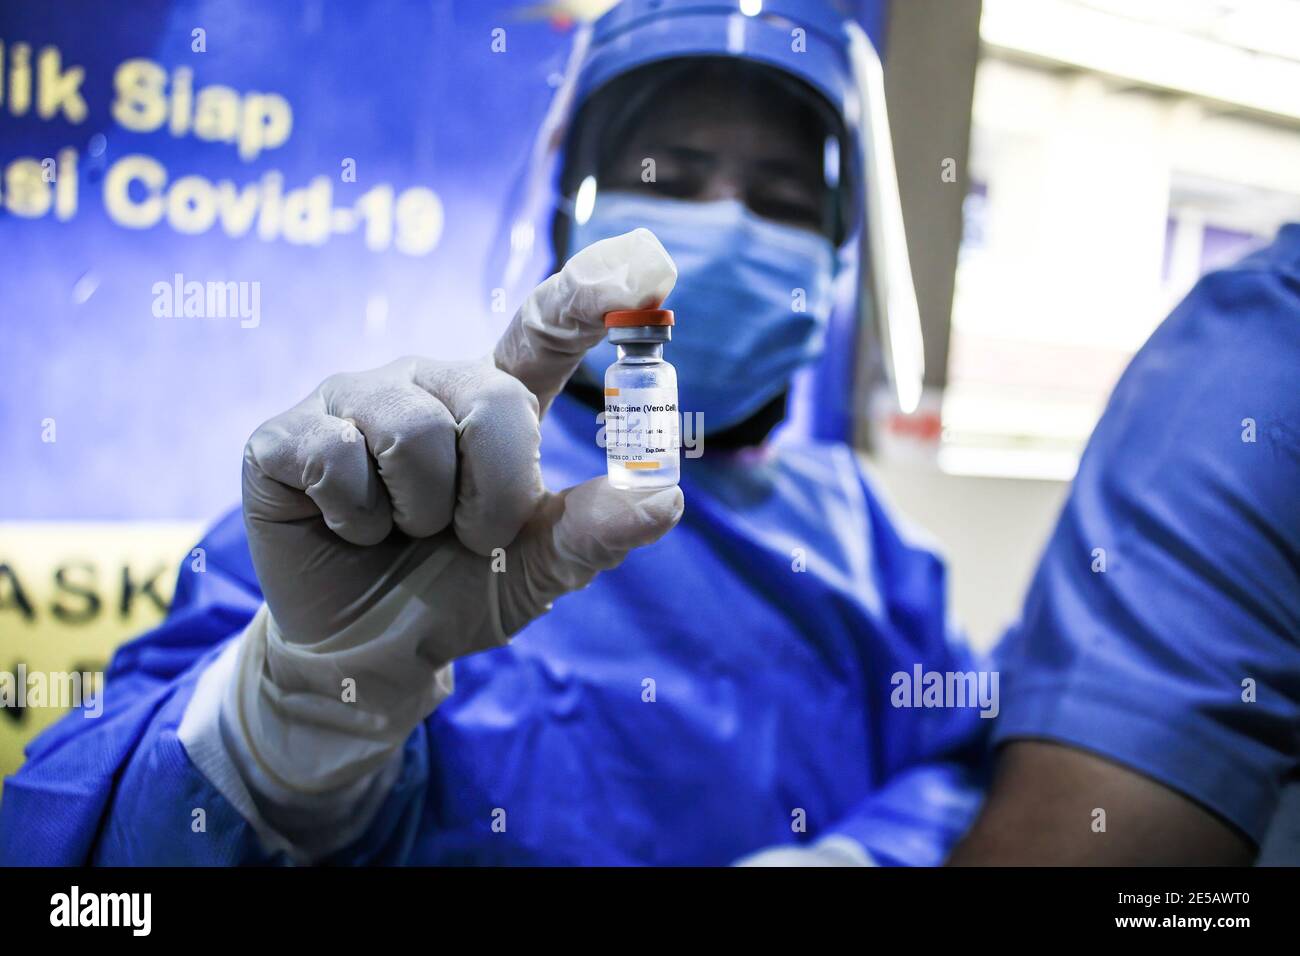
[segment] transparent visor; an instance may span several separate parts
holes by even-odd
[[[554,244],[559,259],[567,252],[567,225],[587,222],[599,194],[613,192],[695,202],[735,200],[762,219],[824,235],[836,248],[845,242],[853,225],[856,170],[852,161],[851,141],[840,117],[821,95],[801,81],[760,63],[726,57],[695,57],[653,63],[623,74],[594,93],[578,110],[566,138],[558,174]]]
[[[732,57],[696,56],[654,62],[620,75],[579,101],[577,83],[590,41],[590,29],[579,28],[562,80],[509,198],[487,269],[495,299],[516,303],[567,258],[570,228],[591,215],[601,192],[626,192],[684,200],[740,200],[755,216],[824,234],[838,250],[844,278],[853,280],[849,311],[877,328],[885,371],[903,411],[912,411],[919,401],[923,371],[921,332],[906,245],[884,99],[883,74],[878,57],[862,31],[850,23],[846,42],[857,87],[849,117],[841,116],[820,93],[802,81],[766,64]]]

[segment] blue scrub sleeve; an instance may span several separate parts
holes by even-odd
[[[983,799],[985,782],[981,769],[975,763],[943,762],[914,767],[896,775],[864,801],[826,834],[850,837],[862,846],[877,864],[887,866],[939,866],[972,823]]]
[[[1288,227],[1273,248],[1228,270],[1205,277],[1157,331],[1123,375],[1083,457],[1072,491],[1029,591],[1021,620],[1001,647],[1002,708],[995,739],[1044,738],[1093,751],[1138,771],[1197,801],[1259,843],[1274,812],[1284,778],[1296,770],[1300,717],[1300,227]]]

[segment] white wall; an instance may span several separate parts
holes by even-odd
[[[950,569],[950,599],[956,615],[978,647],[989,647],[1018,614],[1023,595],[1066,496],[1068,483],[1054,481],[953,476],[931,468],[869,461],[868,468],[895,514],[926,530],[937,541]]]

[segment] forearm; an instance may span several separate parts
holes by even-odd
[[[976,822],[951,855],[949,865],[1017,865],[1116,866],[1249,865],[1256,850],[1244,836],[1202,806],[1147,777],[1087,752],[1047,741],[1014,740],[1001,750],[993,786]]]
[[[318,862],[358,841],[403,774],[410,727],[400,727],[341,695],[333,696],[305,692],[285,693],[267,676],[267,645],[274,642],[273,625],[264,607],[240,636],[204,671],[177,734],[194,764],[251,826],[266,849],[299,863]],[[448,666],[431,676],[433,706],[451,691],[451,674]],[[318,666],[328,670],[334,665],[323,659]]]

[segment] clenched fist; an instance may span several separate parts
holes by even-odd
[[[604,312],[657,305],[669,293],[677,274],[671,260],[654,235],[643,229],[595,244],[579,253],[531,294],[488,359],[471,363],[407,357],[370,372],[330,376],[300,404],[263,424],[246,444],[243,476],[244,517],[266,608],[246,635],[237,671],[236,717],[256,763],[278,786],[318,793],[345,787],[383,762],[449,690],[446,666],[457,657],[502,644],[561,595],[586,586],[598,572],[617,566],[631,549],[657,540],[679,520],[683,505],[680,490],[618,491],[603,476],[556,494],[544,489],[539,466],[539,420],[587,350],[604,337]],[[298,736],[311,737],[311,747],[294,746]]]

